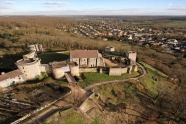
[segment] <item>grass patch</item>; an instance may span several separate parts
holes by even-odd
[[[125,57],[123,56],[112,53],[108,53],[105,55],[109,56],[118,57]]]
[[[64,85],[68,84],[67,81],[61,80],[55,80],[53,76],[51,75],[49,75],[49,77],[43,80],[43,82],[48,83],[57,83],[61,85],[63,85],[64,83]]]
[[[84,87],[88,86],[92,84],[102,82],[116,80],[120,80],[134,77],[141,75],[137,72],[133,72],[130,74],[126,73],[121,75],[122,76],[110,76],[107,74],[102,74],[94,72],[86,72],[84,73],[83,73],[86,78],[82,83],[79,84],[83,87]]]
[[[67,109],[69,110],[61,111],[57,112],[52,115],[43,122],[42,123],[42,124],[46,124],[50,123],[57,124],[55,123],[60,124],[88,124],[88,120],[81,115],[77,113],[74,109]]]
[[[69,52],[65,53],[55,53],[41,54],[37,56],[41,59],[41,63],[44,64],[48,64],[49,62],[58,61],[63,61],[67,59],[69,59]]]
[[[186,27],[186,21],[169,21],[165,23],[163,23],[157,24],[163,27]]]
[[[131,102],[127,100],[131,100],[130,99],[135,97],[135,95],[138,91],[135,87],[134,85],[129,82],[123,82],[125,83],[115,84],[108,84],[104,85],[94,88],[95,92],[97,92],[102,95],[104,99],[105,97],[107,100],[105,101],[110,102],[113,104],[117,104],[125,102]]]
[[[145,89],[147,89],[149,93],[148,93],[149,95],[154,97],[158,94],[157,89],[157,85],[162,84],[164,84],[166,82],[166,78],[164,74],[151,66],[143,62],[139,62],[146,68],[148,74],[144,79],[140,79],[141,85],[142,83],[145,87]],[[156,80],[152,78],[156,78],[158,80]]]

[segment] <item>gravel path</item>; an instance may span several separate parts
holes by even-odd
[[[105,63],[109,65],[107,66],[113,67],[119,65],[112,62],[108,59],[104,58]]]

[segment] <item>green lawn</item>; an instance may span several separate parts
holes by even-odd
[[[79,85],[83,87],[89,86],[90,85],[96,83],[107,81],[118,80],[130,78],[135,77],[141,75],[137,72],[134,72],[130,74],[126,73],[127,74],[123,74],[120,76],[110,76],[107,74],[102,74],[94,72],[85,72],[87,73],[83,73],[86,78],[87,79],[82,80],[84,81],[79,84]]]
[[[38,55],[39,58],[41,58],[41,63],[44,64],[48,64],[49,62],[58,61],[63,61],[67,59],[69,59],[69,52],[65,53],[56,53],[42,54]]]
[[[61,111],[57,112],[52,115],[43,122],[41,123],[44,124],[50,124],[48,123],[53,124],[51,123],[56,124],[88,124],[88,120],[86,118],[79,114],[73,109],[67,109],[69,110]]]

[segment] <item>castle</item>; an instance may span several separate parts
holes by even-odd
[[[28,80],[33,80],[37,78],[37,77],[41,75],[41,72],[50,73],[54,75],[55,79],[62,79],[65,75],[66,79],[68,74],[72,77],[74,76],[78,76],[83,72],[98,72],[98,70],[102,70],[102,68],[106,68],[105,65],[104,59],[100,53],[96,50],[76,50],[70,51],[70,55],[69,60],[65,61],[55,62],[51,62],[48,64],[41,64],[40,61],[42,60],[37,57],[37,52],[42,52],[43,50],[42,45],[38,44],[34,44],[36,45],[30,45],[29,47],[30,53],[23,55],[23,59],[18,60],[15,64],[16,64],[18,69],[8,73],[2,73],[0,76],[0,88],[8,87],[9,86],[15,84],[23,83],[27,81]],[[124,73],[131,73],[132,70],[137,72],[136,57],[137,53],[132,51],[127,51],[126,54],[128,61],[128,66],[123,68],[121,67],[110,67],[109,70],[108,74],[111,75],[120,75]]]
[[[70,62],[75,62],[81,67],[99,67],[97,66],[105,67],[104,59],[103,58],[101,54],[96,50],[72,50],[74,51],[70,51]]]

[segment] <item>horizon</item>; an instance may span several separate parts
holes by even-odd
[[[95,0],[87,0],[89,1],[84,0],[80,1],[70,0],[45,0],[47,1],[39,0],[28,0],[24,1],[18,0],[0,0],[0,16],[88,16],[95,16],[93,15],[100,16],[153,16],[184,16],[186,15],[185,10],[186,12],[186,0],[169,0],[159,1],[151,0],[153,1],[141,0],[106,0],[101,0],[103,1]]]

